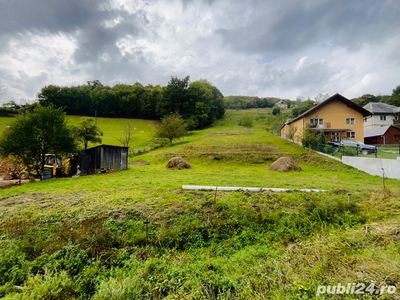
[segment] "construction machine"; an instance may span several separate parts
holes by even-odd
[[[62,158],[53,154],[46,154],[45,159],[44,170],[49,171],[52,177],[68,177],[72,175],[74,163],[73,162],[73,157],[66,159],[63,164]],[[28,171],[28,167],[22,168],[9,169],[5,178],[12,179],[27,179],[29,175]],[[33,170],[35,171],[31,171],[31,175],[38,177],[37,171]],[[32,168],[32,166],[29,167]]]

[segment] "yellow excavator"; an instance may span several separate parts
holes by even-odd
[[[51,172],[51,177],[64,177],[71,176],[73,171],[73,158],[69,158],[63,162],[60,157],[53,154],[45,154],[45,162],[44,169]],[[28,171],[28,167],[21,169],[13,169],[15,170],[9,169],[8,172],[8,178],[13,179],[27,179],[29,175]],[[34,171],[30,173],[37,178],[38,174]]]

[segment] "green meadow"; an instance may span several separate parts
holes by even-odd
[[[129,161],[144,160],[151,164],[146,166],[131,166],[125,171],[74,178],[64,178],[32,183],[0,191],[0,297],[7,299],[314,299],[319,285],[356,283],[375,284],[375,288],[400,284],[400,226],[399,181],[387,179],[383,190],[382,178],[364,173],[334,160],[298,146],[271,133],[275,127],[270,108],[240,111],[228,111],[224,119],[205,130],[191,132],[183,139],[142,154],[129,157]],[[115,137],[121,135],[125,122],[134,122],[136,129],[131,150],[153,146],[154,121],[98,118],[98,125],[104,133],[103,143],[117,145]],[[291,188],[291,193],[253,192],[190,191],[182,189],[182,185],[198,185]],[[302,172],[275,172],[267,168],[281,156],[291,156],[301,168]],[[193,168],[185,170],[165,170],[168,160],[176,155],[184,158]],[[320,299],[372,299],[376,296],[365,295],[322,295]],[[254,118],[254,127],[249,129],[239,126],[239,120],[245,115]],[[322,193],[303,193],[298,190],[307,188],[324,189]],[[379,295],[379,299],[399,299],[397,293]],[[79,123],[81,117],[69,116],[71,124]],[[11,119],[1,118],[0,127]]]

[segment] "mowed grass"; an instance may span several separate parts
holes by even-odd
[[[190,132],[188,136],[170,146],[167,144],[162,147],[142,155],[132,157],[128,160],[144,160],[149,162],[150,166],[129,166],[128,170],[111,174],[106,174],[77,178],[64,178],[41,183],[27,184],[23,186],[1,191],[1,194],[8,195],[31,191],[43,191],[57,193],[64,193],[70,191],[72,186],[74,191],[96,192],[105,189],[115,189],[115,198],[120,192],[125,193],[124,189],[180,189],[182,185],[206,185],[252,187],[271,187],[301,189],[308,188],[334,190],[332,189],[342,189],[353,191],[373,190],[382,188],[382,179],[377,176],[371,176],[363,172],[317,154],[276,136],[262,129],[263,125],[263,120],[256,122],[254,128],[249,129],[238,126],[237,123],[241,112],[233,111],[234,120],[231,127],[228,120],[220,120],[211,128],[204,130]],[[301,172],[278,172],[267,170],[273,161],[280,156],[292,156],[304,171]],[[104,131],[104,139],[112,141],[113,135],[126,120],[116,119],[99,119],[98,123]],[[188,170],[164,170],[169,159],[174,156],[183,156],[193,168]],[[151,121],[136,120],[137,130],[143,129],[143,135],[138,133],[137,143],[144,146],[150,139],[150,134],[152,127]],[[256,153],[252,155],[251,145],[264,145],[272,148],[264,153]],[[386,185],[390,188],[399,188],[398,180],[386,180]],[[218,151],[227,152],[220,157],[215,157]],[[244,145],[250,145],[250,149],[244,150],[240,149]],[[80,118],[72,117],[75,122],[79,122]],[[196,149],[202,149],[198,154]]]

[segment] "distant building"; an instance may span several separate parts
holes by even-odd
[[[384,103],[376,102],[371,102],[366,105],[363,108],[371,112],[371,116],[364,118],[364,130],[365,130],[391,125],[400,123],[395,121],[399,121],[398,115],[400,111],[398,107]]]
[[[388,125],[386,126],[378,127],[365,130],[364,131],[364,142],[365,144],[376,145],[398,145],[400,141],[400,129],[392,125]]]
[[[281,109],[286,109],[288,104],[287,105],[287,101],[283,99],[279,101],[273,106],[275,107],[279,107]]]

